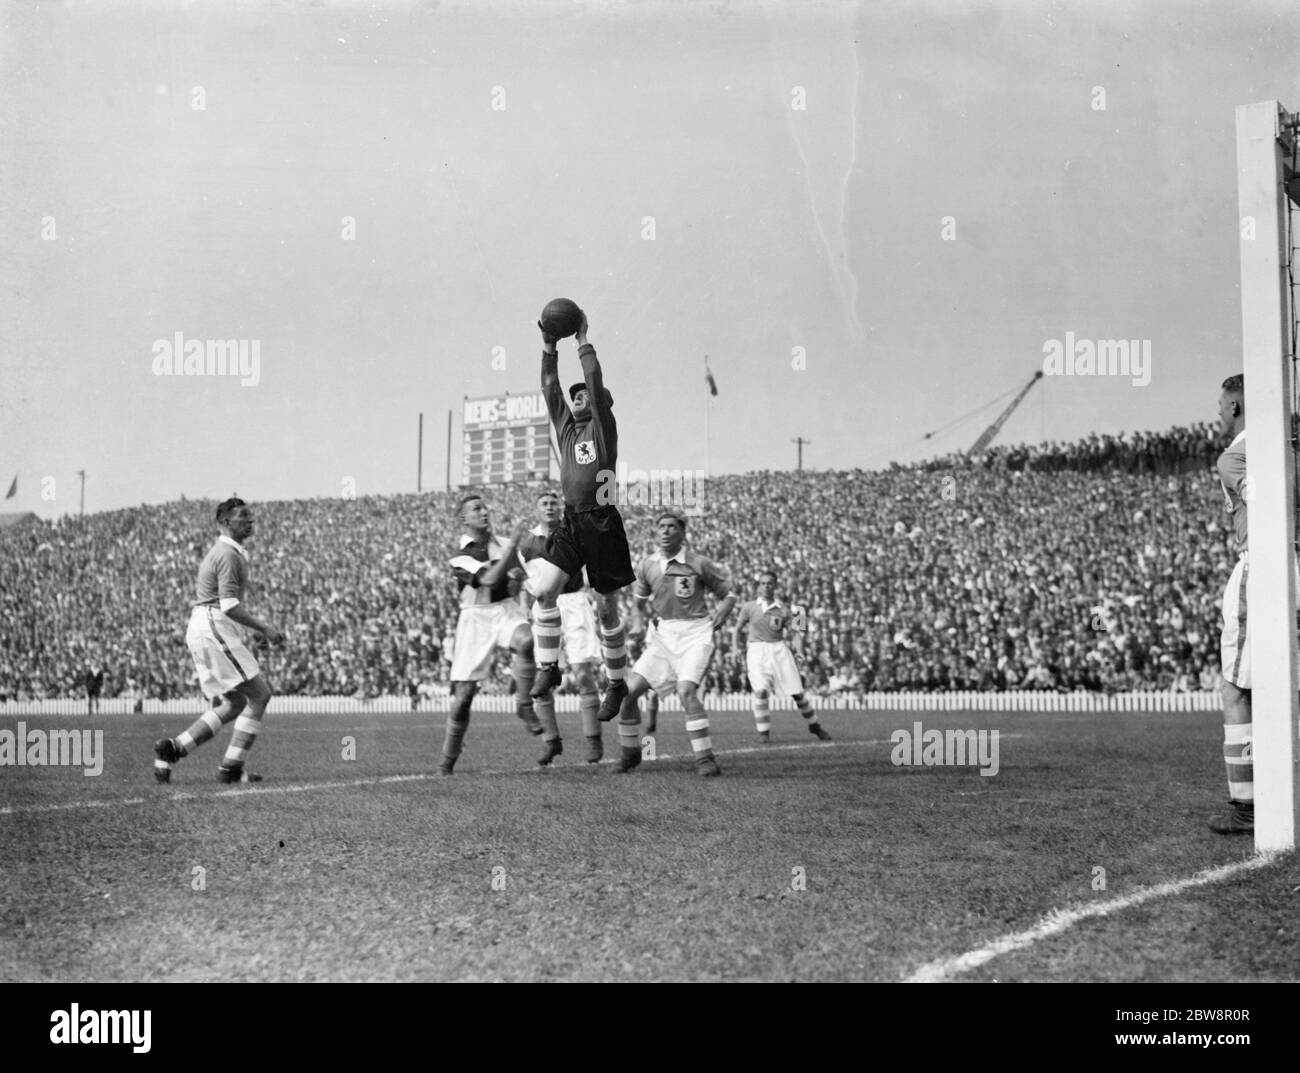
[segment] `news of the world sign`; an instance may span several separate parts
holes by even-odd
[[[540,392],[524,394],[504,394],[465,399],[462,423],[462,484],[469,485],[512,482],[546,478],[550,468],[550,450],[549,419],[544,396]]]

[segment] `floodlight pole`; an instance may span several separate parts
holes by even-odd
[[[1248,513],[1248,633],[1251,653],[1252,751],[1256,796],[1255,839],[1258,853],[1294,849],[1297,826],[1296,753],[1299,678],[1296,617],[1294,456],[1291,441],[1292,379],[1286,245],[1289,165],[1295,132],[1289,114],[1274,99],[1236,108],[1243,361],[1247,423],[1247,483],[1243,493]]]

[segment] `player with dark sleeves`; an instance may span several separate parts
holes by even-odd
[[[598,599],[603,657],[609,683],[601,708],[601,719],[616,717],[626,693],[626,636],[615,594],[634,580],[630,552],[621,516],[615,504],[604,502],[604,489],[612,487],[617,458],[617,428],[611,408],[614,399],[604,386],[602,370],[593,345],[587,340],[588,322],[584,312],[575,334],[585,380],[569,388],[572,409],[565,403],[558,376],[558,337],[549,333],[544,321],[539,323],[543,338],[541,385],[558,441],[564,513],[557,529],[551,535],[526,586],[536,599],[532,614],[537,673],[532,692],[534,698],[545,696],[562,681],[557,667],[562,623],[556,598],[570,580],[586,566],[588,580]]]

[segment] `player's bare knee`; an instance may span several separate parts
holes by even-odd
[[[768,690],[758,690],[753,693],[754,700],[767,700],[769,696]]]
[[[677,688],[678,695],[683,704],[693,702],[696,698],[698,686],[696,683],[686,682],[679,682]]]

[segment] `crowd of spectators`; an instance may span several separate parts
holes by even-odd
[[[1220,593],[1233,563],[1213,462],[1219,448],[1207,426],[1129,437],[1094,436],[1075,444],[993,448],[976,459],[960,456],[879,471],[760,472],[711,479],[687,532],[693,547],[728,569],[743,600],[755,597],[758,571],[775,565],[784,597],[807,609],[801,659],[808,688],[823,695],[902,690],[1187,690],[1216,687]],[[279,694],[417,695],[445,690],[458,604],[448,562],[457,528],[454,493],[254,503],[258,529],[251,541],[251,609],[286,630],[286,645],[265,655],[266,674]],[[105,667],[104,697],[192,695],[197,687],[184,636],[197,564],[215,536],[214,501],[183,501],[19,526],[0,533],[0,700],[83,695],[88,667]],[[496,532],[508,533],[507,519],[533,515],[537,486],[513,485],[487,489]],[[745,691],[745,661],[724,628],[704,689]],[[624,508],[634,556],[652,551],[653,507]],[[646,624],[628,598],[626,612],[634,656]],[[508,676],[497,674],[491,689],[509,689]]]

